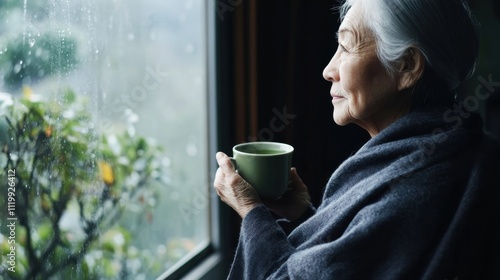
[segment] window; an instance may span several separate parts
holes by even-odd
[[[194,256],[208,247],[210,242],[209,159],[206,36],[206,2],[201,0],[157,0],[71,1],[53,0],[45,2],[9,0],[0,2],[0,116],[0,145],[10,147],[0,154],[2,195],[0,217],[0,273],[14,279],[153,279],[176,267],[179,261]]]

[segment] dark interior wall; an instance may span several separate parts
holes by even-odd
[[[479,56],[475,73],[472,78],[467,81],[465,88],[466,90],[465,95],[473,96],[478,88],[481,87],[480,93],[488,97],[481,102],[481,107],[479,110],[485,119],[485,128],[500,138],[500,1],[496,0],[469,0],[471,8],[479,24],[480,46]],[[483,81],[487,81],[486,85]]]

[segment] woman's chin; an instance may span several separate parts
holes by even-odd
[[[350,123],[348,120],[348,118],[346,118],[344,114],[335,113],[334,111],[333,115],[333,119],[336,124],[340,126],[344,126]]]

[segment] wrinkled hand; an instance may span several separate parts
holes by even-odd
[[[216,157],[219,167],[216,173],[214,183],[214,187],[218,195],[221,199],[223,201],[237,212],[242,219],[254,208],[263,204],[259,196],[253,187],[242,178],[235,170],[230,159],[226,154],[219,152]]]
[[[307,186],[303,183],[297,172],[295,168],[291,168],[289,189],[282,196],[275,200],[269,201],[264,201],[265,205],[272,211],[281,217],[286,218],[290,220],[294,220],[300,218],[311,204],[311,199],[308,190]]]

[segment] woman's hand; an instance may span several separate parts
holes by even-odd
[[[300,218],[311,204],[310,197],[307,186],[303,183],[297,172],[295,168],[292,168],[290,175],[290,186],[288,191],[276,200],[268,201],[264,202],[267,207],[272,211],[281,217],[286,218],[290,220],[294,220]]]
[[[237,212],[241,218],[244,218],[251,209],[263,204],[259,196],[253,187],[244,180],[235,170],[230,159],[226,154],[219,152],[216,157],[219,167],[216,173],[214,183],[214,187],[221,200],[223,201]]]

